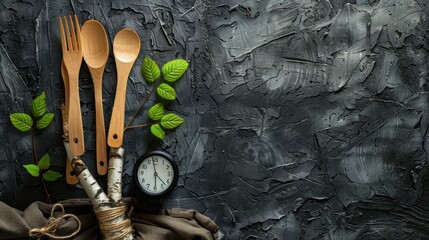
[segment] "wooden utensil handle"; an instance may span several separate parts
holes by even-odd
[[[66,158],[66,181],[69,185],[73,185],[77,184],[79,180],[78,179],[76,175],[74,175],[73,171],[72,166],[67,157]]]
[[[94,79],[95,104],[96,118],[96,148],[97,170],[98,175],[105,175],[107,172],[107,155],[106,136],[104,119],[104,115],[102,97],[102,83],[101,79]],[[102,78],[102,76],[93,76],[93,78],[96,77]]]
[[[131,70],[132,63],[127,65],[123,64],[116,64],[118,69],[117,70],[117,87],[116,91],[114,104],[112,112],[112,115],[109,127],[108,140],[108,145],[111,147],[117,148],[121,147],[123,139],[124,129],[124,124],[125,106],[127,83],[129,74]]]
[[[82,117],[80,103],[78,79],[78,71],[72,74],[69,71],[69,84],[70,88],[69,97],[69,111],[68,116],[69,132],[70,152],[75,156],[79,156],[83,155],[85,150],[84,147],[83,126],[82,121]]]

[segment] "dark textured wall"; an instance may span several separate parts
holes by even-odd
[[[61,141],[61,117],[58,108],[64,97],[60,71],[61,56],[57,20],[58,15],[76,14],[82,23],[88,19],[99,19],[106,28],[111,44],[116,32],[125,27],[135,29],[142,39],[142,51],[129,79],[126,114],[129,118],[149,89],[139,73],[139,66],[146,55],[162,63],[178,57],[190,60],[190,69],[177,86],[178,98],[169,108],[185,118],[185,124],[160,143],[150,138],[147,129],[138,129],[127,132],[124,142],[126,157],[124,176],[126,196],[133,196],[132,167],[137,158],[146,152],[161,147],[176,157],[181,173],[178,188],[165,200],[164,207],[194,208],[206,214],[219,224],[226,239],[429,239],[429,234],[428,133],[428,97],[429,4],[427,0],[296,0],[143,1],[139,0],[109,1],[59,0],[53,1],[1,0],[0,7],[0,134],[2,138],[0,156],[0,196],[2,200],[18,208],[23,208],[33,201],[44,199],[40,184],[25,172],[21,164],[32,162],[31,135],[19,133],[11,127],[8,116],[11,112],[27,111],[32,97],[46,90],[49,110],[56,113],[55,123],[38,135],[38,152],[51,154],[56,170],[64,170],[65,153]],[[81,72],[81,95],[87,152],[84,158],[94,173],[94,114],[93,87],[87,70],[84,66]],[[115,88],[115,66],[112,53],[104,77],[104,95],[106,127],[109,123]],[[80,188],[67,186],[63,179],[48,186],[54,200],[86,196]],[[136,121],[143,123],[147,117],[142,114]]]

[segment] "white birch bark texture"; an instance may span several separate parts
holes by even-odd
[[[110,148],[109,160],[108,167],[108,194],[113,202],[120,204],[119,203],[122,198],[122,176],[123,160],[124,150],[121,146],[120,148]]]

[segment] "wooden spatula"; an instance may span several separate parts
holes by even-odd
[[[68,113],[69,101],[68,96],[69,98],[69,81],[67,71],[64,65],[64,63],[62,63],[61,68],[61,73],[64,84],[65,92],[65,110],[66,114]],[[66,178],[66,182],[71,185],[74,185],[78,183],[78,178],[74,175],[71,164],[67,156],[66,159],[66,168],[65,172]],[[68,115],[64,116],[68,119]]]

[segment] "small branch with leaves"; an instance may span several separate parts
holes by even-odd
[[[180,59],[173,60],[164,64],[161,71],[156,63],[156,62],[148,57],[146,57],[143,62],[141,71],[143,76],[147,83],[152,85],[152,89],[142,102],[138,109],[126,125],[125,130],[141,127],[145,127],[150,126],[150,130],[152,134],[159,139],[163,140],[166,134],[166,130],[171,130],[184,123],[184,119],[173,113],[169,113],[165,114],[165,104],[176,99],[176,93],[174,89],[174,85],[183,75],[186,71],[189,65],[187,61]],[[133,121],[154,92],[155,88],[157,93],[163,102],[159,102],[150,107],[148,111],[148,115],[152,121],[148,123],[129,126]],[[162,78],[160,77],[162,72]]]
[[[31,110],[32,115],[31,116],[25,113],[13,113],[9,116],[12,123],[14,127],[24,133],[31,131],[32,133],[32,148],[34,164],[28,164],[22,165],[32,177],[39,177],[44,189],[45,194],[47,203],[51,203],[50,195],[46,186],[45,181],[55,181],[62,177],[62,174],[58,172],[49,169],[51,165],[51,160],[49,154],[45,153],[40,160],[38,159],[36,141],[36,130],[40,130],[44,129],[49,126],[52,121],[55,114],[46,112],[46,96],[43,91],[42,94],[37,97],[32,101]]]

